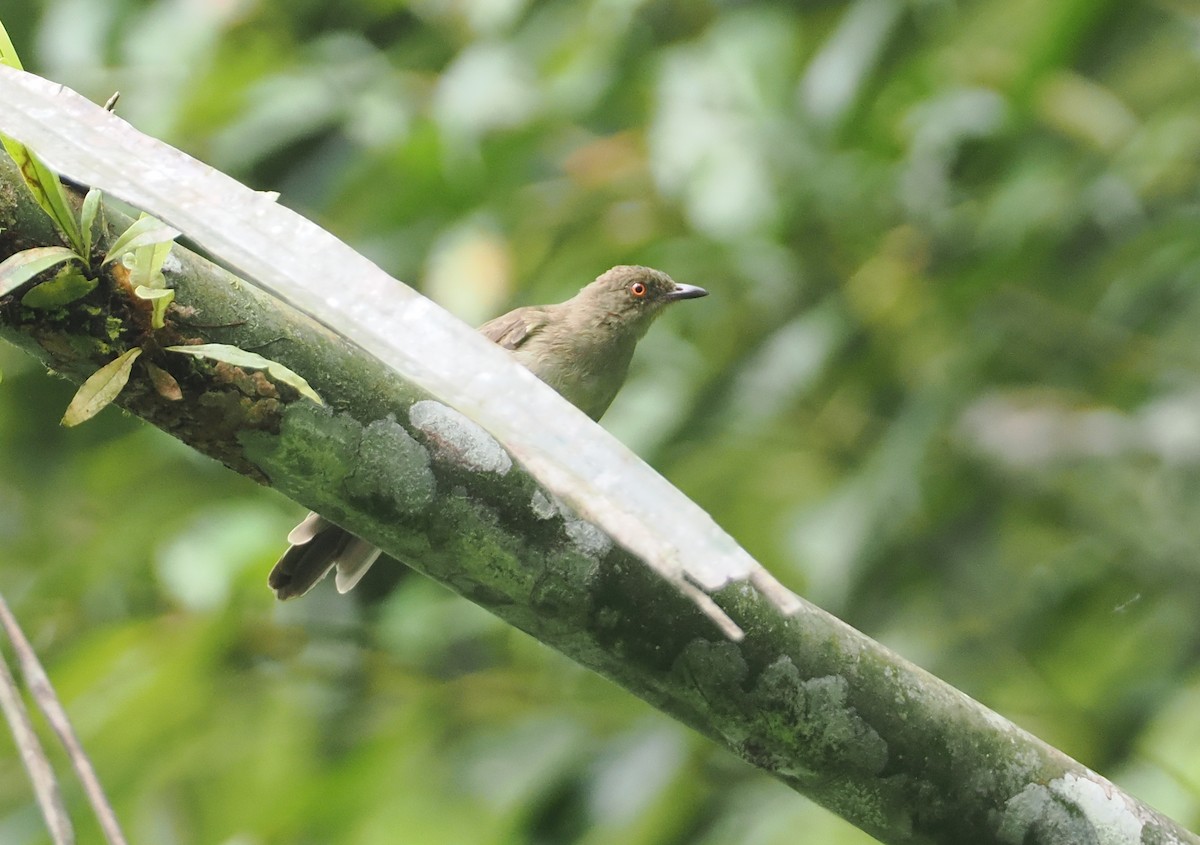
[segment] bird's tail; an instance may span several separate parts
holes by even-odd
[[[344,593],[353,588],[382,552],[376,547],[314,513],[310,514],[288,534],[288,540],[291,545],[274,566],[267,581],[280,600],[303,595],[336,567],[337,572],[335,582],[339,592]]]

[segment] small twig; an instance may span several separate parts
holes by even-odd
[[[37,737],[13,676],[5,660],[0,660],[0,707],[7,720],[52,838],[56,845],[73,845],[75,840],[72,826],[64,804],[53,770]]]
[[[99,780],[71,725],[66,713],[58,699],[48,678],[29,642],[24,635],[2,596],[0,594],[0,621],[13,645],[26,683],[31,694],[67,752],[102,829],[111,845],[128,845],[114,812],[105,795]]]

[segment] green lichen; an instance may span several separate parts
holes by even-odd
[[[336,493],[352,469],[362,436],[362,426],[354,418],[308,402],[293,402],[284,410],[278,436],[256,431],[243,432],[238,436],[246,458],[271,479],[288,480],[292,493],[307,490],[310,495],[302,496],[310,501],[326,497],[337,498]]]
[[[530,605],[547,617],[566,617],[585,618],[591,611],[591,582],[599,566],[595,558],[572,551],[566,551],[547,557],[541,570],[537,573],[530,595]]]
[[[392,417],[371,422],[363,431],[353,469],[346,480],[345,490],[352,499],[366,503],[379,502],[397,515],[417,514],[432,502],[436,491],[436,481],[430,466],[430,458],[427,451]]]
[[[450,494],[439,498],[437,531],[445,542],[447,553],[455,557],[472,585],[467,591],[494,587],[507,595],[517,591],[525,593],[532,589],[536,572],[540,570],[539,562],[528,559],[527,552],[518,538],[498,528],[498,517],[492,510],[467,496]]]

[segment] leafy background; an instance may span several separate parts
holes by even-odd
[[[630,383],[604,422],[696,500],[787,584],[1191,826],[1200,827],[1200,206],[1200,7],[1192,0],[880,0],[781,2],[271,0],[5,0],[3,19],[29,68],[102,101],[119,88],[123,117],[302,211],[473,324],[518,304],[563,299],[612,263],[651,263],[714,294],[671,311],[644,342]],[[3,346],[0,364],[0,583],[45,659],[134,841],[162,843],[766,843],[872,841],[634,699],[426,580],[383,570],[345,599],[326,586],[300,602],[276,605],[264,577],[300,509],[112,410],[78,430],[56,427],[73,390]],[[0,764],[0,842],[47,841],[8,737],[2,737]]]

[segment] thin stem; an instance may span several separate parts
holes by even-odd
[[[30,718],[19,693],[15,680],[6,662],[0,659],[0,707],[9,725],[53,840],[56,845],[73,845],[75,840],[72,826],[64,804],[60,790],[51,765],[36,735]]]
[[[94,769],[70,723],[69,719],[31,645],[24,635],[2,595],[0,595],[0,622],[10,639],[21,666],[21,670],[31,694],[64,747],[110,845],[128,845]]]

